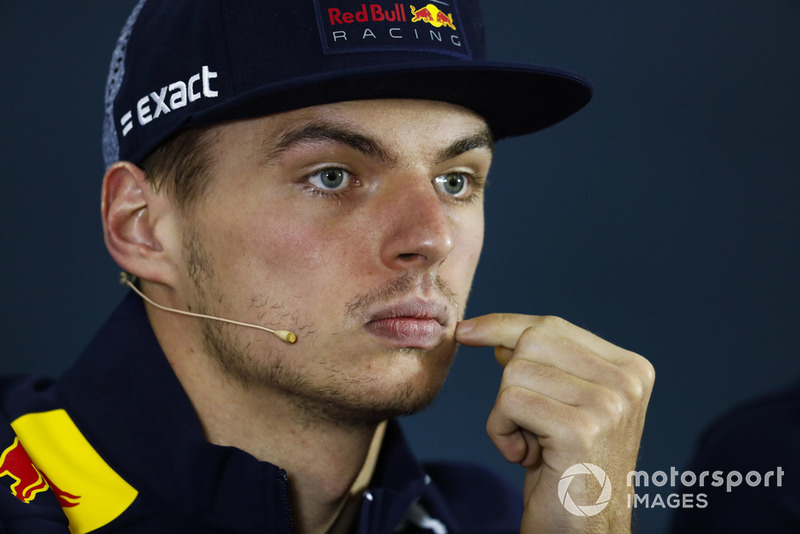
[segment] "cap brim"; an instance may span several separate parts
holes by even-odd
[[[586,80],[572,73],[544,67],[492,62],[472,62],[468,63],[438,62],[344,70],[296,79],[289,82],[268,85],[248,92],[217,106],[212,107],[191,116],[186,125],[202,125],[225,121],[257,117],[316,105],[353,100],[388,98],[408,98],[446,101],[469,108],[485,118],[496,139],[531,133],[555,124],[576,112],[588,103],[592,94],[591,86]]]

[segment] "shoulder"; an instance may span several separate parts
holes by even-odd
[[[68,522],[56,496],[49,488],[48,480],[37,468],[19,439],[15,428],[24,423],[26,415],[55,409],[56,405],[52,391],[52,380],[40,377],[18,376],[14,377],[0,377],[0,534],[28,533],[33,534],[55,534],[68,532]]]
[[[463,529],[458,532],[493,533],[518,532],[523,510],[523,501],[521,491],[509,482],[483,466],[467,463],[438,461],[425,463],[424,467],[433,484],[446,502],[447,506],[457,522]]]
[[[762,396],[734,407],[711,423],[703,433],[697,443],[697,457],[710,456],[717,463],[742,463],[743,458],[749,457],[755,468],[759,462],[767,461],[773,465],[777,459],[798,462],[796,452],[800,447],[800,382],[789,388]]]
[[[699,440],[689,469],[698,476],[707,473],[707,477],[716,476],[726,484],[707,485],[701,488],[685,488],[685,492],[703,493],[703,506],[676,510],[672,524],[672,532],[684,534],[715,532],[737,533],[742,532],[795,532],[800,520],[800,458],[796,452],[800,447],[800,387],[796,385],[791,388],[765,395],[735,407],[709,425]]]
[[[27,415],[51,411],[59,407],[55,397],[54,381],[46,377],[31,375],[16,375],[14,376],[0,376],[0,428],[7,431]],[[0,434],[0,440],[4,436]]]

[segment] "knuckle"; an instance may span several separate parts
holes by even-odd
[[[560,339],[565,339],[569,337],[568,329],[572,327],[571,323],[557,316],[548,315],[535,317],[521,333],[517,343],[517,348],[525,348],[530,349],[554,342]]]
[[[505,367],[503,375],[510,376],[518,374],[524,374],[529,372],[529,362],[522,358],[512,358]]]
[[[635,373],[630,372],[628,369],[621,367],[616,367],[614,372],[615,376],[615,382],[623,393],[627,396],[634,398],[640,397],[643,391],[643,385]]]
[[[642,378],[644,384],[648,390],[652,389],[655,382],[656,374],[655,368],[651,362],[645,358],[639,355],[639,363],[640,375]]]
[[[524,417],[528,414],[534,413],[540,406],[541,400],[536,394],[526,387],[514,384],[509,384],[501,389],[495,401],[494,410],[497,414],[502,414],[506,417],[513,419],[520,417]]]
[[[517,342],[517,348],[521,348],[522,350],[531,349],[542,346],[546,341],[547,333],[547,329],[540,324],[533,324],[524,329]]]
[[[561,330],[571,325],[572,324],[560,317],[551,315],[541,316],[540,324],[544,327],[551,330]]]
[[[503,377],[508,383],[513,384],[527,383],[534,379],[553,377],[552,369],[539,363],[521,358],[513,358],[506,366]]]
[[[513,385],[509,385],[502,388],[499,392],[495,404],[497,408],[503,411],[507,411],[516,406],[522,401],[523,392],[521,387]]]
[[[489,315],[494,320],[501,324],[512,324],[519,320],[519,314],[500,312],[502,313],[493,313]]]
[[[571,441],[579,448],[585,450],[590,450],[596,447],[597,443],[601,442],[604,432],[604,427],[596,418],[584,413],[578,416],[574,426],[571,427]]]
[[[501,427],[502,423],[499,419],[499,415],[496,408],[490,414],[486,421],[485,428],[486,433],[491,437],[494,442],[495,436],[501,433]]]
[[[649,395],[654,385],[655,379],[655,368],[647,359],[639,355],[635,355],[631,363],[628,367],[629,371],[627,374],[629,378],[628,389],[633,396],[637,398],[643,398]]]
[[[627,366],[633,370],[642,380],[643,382],[652,384],[655,380],[655,368],[649,360],[640,354],[633,352],[628,352],[629,356],[626,362]]]
[[[642,367],[638,361],[631,365],[619,365],[614,367],[611,372],[613,375],[613,383],[621,395],[633,402],[638,402],[642,399],[648,396],[652,388],[653,373],[651,365],[645,359],[639,358],[647,364]]]
[[[493,418],[490,417],[487,421],[485,427],[485,431],[488,436],[495,446],[499,446],[501,435]]]
[[[602,395],[602,399],[599,404],[601,405],[604,416],[611,424],[615,424],[624,419],[624,418],[629,406],[625,399],[615,392],[609,391],[606,394]]]

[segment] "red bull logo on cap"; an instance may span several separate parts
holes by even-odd
[[[39,493],[52,489],[62,507],[73,507],[79,504],[80,497],[61,490],[52,483],[34,464],[17,437],[13,444],[4,450],[0,458],[0,477],[9,476],[14,480],[9,489],[14,496],[24,503],[31,503]]]
[[[314,0],[322,47],[325,54],[355,53],[383,51],[393,53],[408,51],[420,51],[464,57],[470,57],[470,50],[464,34],[458,30],[461,26],[457,0],[433,0],[422,8],[402,2],[376,1],[368,3],[357,0]]]
[[[413,15],[412,22],[422,21],[432,25],[438,28],[444,26],[451,28],[452,30],[456,30],[453,20],[452,13],[446,14],[433,4],[427,4],[425,7],[417,9],[412,5],[410,7],[412,15]]]

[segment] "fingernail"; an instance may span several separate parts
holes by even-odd
[[[456,331],[457,334],[460,335],[466,334],[473,330],[475,325],[474,322],[468,321],[463,321],[458,323]]]

